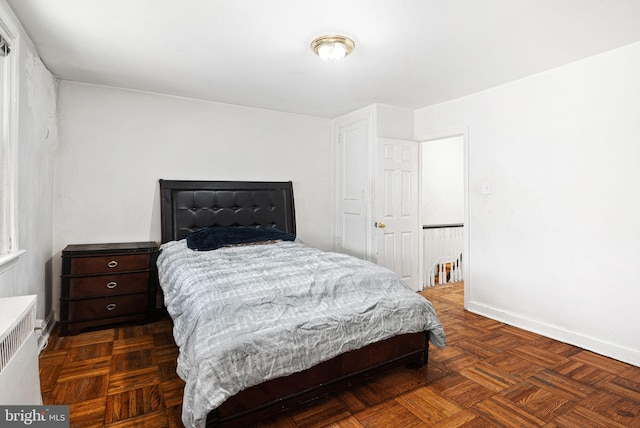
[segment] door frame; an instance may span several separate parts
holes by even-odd
[[[470,221],[469,195],[470,191],[469,186],[469,126],[455,128],[433,133],[416,135],[414,139],[419,143],[420,158],[422,158],[422,150],[423,144],[432,141],[454,137],[463,137],[463,167],[464,175],[463,180],[464,218],[463,239],[464,243],[463,256],[464,308],[467,309],[471,294],[470,271],[470,262],[471,258],[470,249],[470,230],[471,226]],[[422,280],[425,274],[424,257],[424,230],[420,228],[419,235],[421,244],[419,249],[420,265],[419,275]],[[422,217],[422,193],[420,190],[419,201],[419,213],[421,219]],[[423,167],[422,162],[420,162],[419,168],[421,177],[421,172]]]

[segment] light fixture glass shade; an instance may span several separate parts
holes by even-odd
[[[342,43],[336,42],[332,43],[324,44],[318,47],[318,51],[317,53],[320,58],[324,60],[335,60],[343,58],[346,55],[347,51],[346,47]]]
[[[338,60],[350,54],[355,46],[354,42],[345,36],[335,35],[320,36],[311,43],[311,48],[322,60],[331,61]]]

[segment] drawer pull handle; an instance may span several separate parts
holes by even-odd
[[[116,287],[117,286],[117,282],[112,281],[112,282],[107,283],[106,286],[107,288],[112,289]]]
[[[106,265],[110,268],[116,268],[114,267],[118,266],[118,262],[114,260],[111,261]]]
[[[116,309],[116,304],[112,303],[106,306],[106,308],[108,311],[112,311],[112,310]]]

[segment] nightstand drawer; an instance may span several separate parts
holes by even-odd
[[[69,278],[69,298],[75,299],[78,298],[99,297],[140,292],[146,292],[149,286],[149,272],[143,272],[139,273],[134,273],[80,277]]]
[[[103,256],[79,257],[71,259],[71,275],[93,274],[145,270],[149,269],[150,258],[150,254],[132,254],[128,255],[113,255]]]
[[[69,301],[69,322],[112,318],[144,312],[147,308],[148,304],[148,297],[146,293],[128,295],[73,301]]]

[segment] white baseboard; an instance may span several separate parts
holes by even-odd
[[[537,334],[591,351],[598,354],[640,367],[640,350],[636,350],[624,347],[597,339],[572,332],[534,320],[525,318],[515,314],[508,313],[484,306],[472,303],[469,303],[466,309],[472,312]]]

